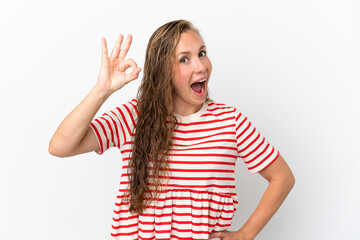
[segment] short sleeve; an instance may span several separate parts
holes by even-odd
[[[236,130],[236,139],[237,143],[238,155],[245,163],[248,169],[252,173],[256,173],[264,169],[272,163],[279,155],[279,151],[266,140],[261,134],[243,114],[236,109],[235,108]]]
[[[125,142],[130,140],[130,138],[133,134],[133,130],[136,126],[135,122],[137,117],[137,109],[136,107],[137,101],[138,100],[134,99],[129,102],[104,113],[100,117],[95,118],[91,121],[90,125],[94,132],[98,141],[100,148],[96,153],[100,155],[110,148],[115,147],[120,148]]]

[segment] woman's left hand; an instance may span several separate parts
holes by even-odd
[[[229,231],[225,230],[225,231],[216,232],[212,233],[209,235],[209,239],[215,238],[219,238],[222,240],[251,240],[251,238],[246,237],[244,233],[241,231]]]

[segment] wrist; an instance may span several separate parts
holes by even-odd
[[[106,91],[102,89],[96,85],[91,89],[90,93],[94,94],[96,97],[102,99],[100,100],[106,101],[106,99],[113,93],[109,91]]]
[[[247,229],[242,228],[237,231],[239,237],[242,237],[239,239],[247,240],[251,240],[255,239],[255,236],[254,236],[247,231],[245,230]]]

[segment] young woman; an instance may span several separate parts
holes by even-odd
[[[137,78],[141,69],[131,58],[126,58],[132,39],[130,34],[123,45],[123,36],[120,35],[109,58],[106,40],[102,37],[102,60],[97,82],[85,99],[65,118],[56,131],[49,144],[49,152],[54,156],[65,157],[93,151],[101,154],[111,147],[119,148],[122,156],[123,168],[119,192],[115,205],[112,232],[113,239],[240,239],[254,239],[280,206],[295,183],[293,174],[275,147],[268,143],[244,115],[236,108],[211,101],[208,96],[208,83],[211,75],[212,65],[206,53],[206,47],[197,29],[189,21],[179,20],[167,23],[156,30],[150,38],[147,48],[142,82],[138,90],[137,98],[115,108],[94,119],[96,113],[109,96]],[[246,223],[237,232],[227,231],[231,224],[238,204],[235,188],[235,165],[237,158],[242,158],[251,172],[258,173],[270,182],[256,209]],[[124,72],[129,68],[133,70],[129,73]]]

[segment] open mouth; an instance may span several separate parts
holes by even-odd
[[[205,88],[205,83],[206,79],[203,79],[203,80],[196,82],[192,84],[191,83],[191,87],[196,93],[200,93],[200,94],[204,92]]]

